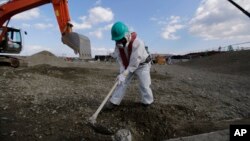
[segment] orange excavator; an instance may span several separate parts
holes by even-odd
[[[68,46],[73,49],[76,54],[79,52],[80,58],[82,54],[86,55],[86,53],[84,53],[80,50],[90,51],[90,39],[85,36],[84,36],[72,31],[72,25],[70,22],[70,18],[68,6],[68,1],[66,0],[10,0],[0,5],[0,53],[3,54],[19,54],[21,51],[23,46],[22,42],[22,38],[20,29],[12,28],[13,27],[8,27],[9,22],[13,16],[20,13],[31,9],[37,7],[47,4],[52,4],[54,9],[54,11],[60,30],[62,37],[62,42]],[[10,64],[14,67],[18,67],[19,65],[19,60],[16,58],[9,55],[1,55],[1,56],[9,59]]]

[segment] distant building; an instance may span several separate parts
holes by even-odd
[[[94,59],[94,60],[99,61],[104,61],[115,62],[115,58],[114,58],[110,55],[96,55]]]

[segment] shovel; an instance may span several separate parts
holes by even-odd
[[[101,104],[94,114],[90,117],[88,122],[91,127],[96,131],[100,133],[107,134],[113,134],[112,131],[111,131],[104,127],[100,125],[96,124],[96,120],[100,112],[110,97],[114,90],[117,86],[118,85],[118,81],[116,81],[116,82],[111,89],[108,94],[102,102]]]

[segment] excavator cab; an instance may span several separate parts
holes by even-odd
[[[21,31],[18,29],[17,29],[10,27],[6,27],[2,26],[4,27],[0,28],[0,34],[4,33],[3,34],[2,39],[0,43],[0,53],[6,53],[17,54],[21,52],[22,48],[22,42]]]

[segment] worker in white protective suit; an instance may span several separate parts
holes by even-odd
[[[151,82],[150,71],[151,63],[151,59],[145,48],[145,46],[142,40],[138,39],[136,33],[134,32],[130,33],[127,26],[121,22],[116,22],[112,27],[111,32],[112,38],[116,43],[114,54],[120,66],[120,73],[117,77],[118,84],[109,101],[106,105],[105,107],[108,109],[112,109],[116,106],[120,104],[125,94],[126,89],[134,75],[137,75],[140,85],[139,85],[141,100],[142,105],[147,107],[148,105],[152,104],[154,100],[151,88],[150,89]]]

